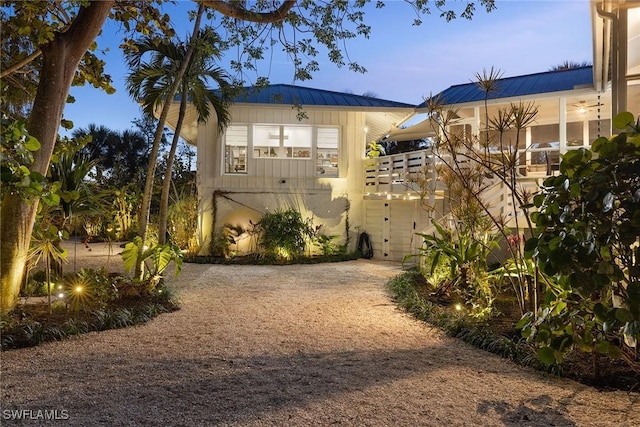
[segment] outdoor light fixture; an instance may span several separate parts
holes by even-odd
[[[460,303],[456,303],[454,307],[456,311],[461,311],[462,309],[462,305]]]

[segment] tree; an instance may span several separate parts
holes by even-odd
[[[138,62],[142,56],[150,56],[149,62],[140,65],[128,75],[128,86],[131,94],[140,99],[147,116],[153,114],[156,107],[172,101],[167,94],[176,79],[176,73],[183,61],[185,61],[188,48],[192,43],[196,46],[180,83],[179,94],[181,99],[177,123],[170,151],[167,156],[160,205],[159,243],[164,244],[166,239],[168,202],[173,163],[178,145],[180,132],[185,115],[188,100],[194,105],[198,114],[198,122],[204,123],[210,116],[210,104],[214,107],[220,129],[224,127],[228,121],[229,86],[226,74],[220,69],[213,66],[212,59],[220,56],[217,46],[220,42],[218,35],[210,28],[199,32],[197,38],[184,43],[177,43],[167,39],[156,43],[152,39],[146,38],[136,43],[134,52],[128,54],[128,60]],[[207,86],[209,80],[216,82],[221,89],[218,94]]]
[[[149,79],[147,77],[157,75],[158,69],[162,67],[163,57],[154,55],[155,45],[163,46],[147,38],[140,43],[134,44],[134,49],[127,52],[127,61],[130,68],[140,69],[138,73],[131,74],[126,83],[132,98],[145,100],[144,110],[147,115],[153,115],[154,111],[162,105],[148,165],[147,173],[139,219],[139,236],[141,244],[137,246],[138,254],[135,264],[134,277],[142,280],[143,273],[144,251],[147,235],[154,179],[160,142],[171,103],[185,74],[196,44],[190,43],[181,61],[173,64],[175,73],[171,73],[173,79],[168,79],[167,84],[155,86],[153,78]],[[200,5],[195,19],[192,40],[196,38],[205,6]],[[152,58],[152,64],[141,65],[142,58],[150,52]],[[175,47],[164,44],[165,48],[171,49]],[[159,79],[167,77],[160,75]]]
[[[592,65],[591,62],[587,61],[577,62],[569,60],[566,60],[560,64],[552,66],[549,70],[550,71],[558,71],[584,67]]]
[[[2,18],[2,37],[12,49],[2,49],[1,70],[3,101],[7,90],[14,95],[20,81],[27,86],[26,95],[35,93],[33,103],[22,111],[29,114],[26,130],[40,142],[41,148],[35,154],[30,169],[44,176],[48,168],[62,118],[62,113],[71,85],[87,82],[111,92],[110,78],[104,74],[104,63],[93,52],[96,47],[95,40],[108,16],[123,23],[125,31],[151,35],[158,29],[171,36],[168,14],[163,15],[157,7],[164,0],[124,2],[109,0],[88,2],[48,0],[39,2],[3,1]],[[250,58],[260,57],[268,45],[281,41],[286,51],[294,58],[295,79],[309,79],[312,72],[318,69],[318,62],[312,59],[304,65],[301,58],[314,58],[319,52],[315,45],[325,45],[331,61],[339,66],[346,65],[341,42],[359,36],[367,37],[371,28],[364,23],[366,1],[352,2],[313,2],[290,0],[279,2],[253,2],[247,10],[244,2],[201,0],[202,4],[223,15],[223,27],[230,31],[227,44],[240,46]],[[16,193],[5,193],[2,199],[0,261],[0,312],[6,312],[14,308],[24,269],[38,201],[28,202]],[[445,19],[450,20],[458,16],[471,20],[477,2],[488,11],[494,10],[494,0],[467,1],[459,13],[443,9],[447,0],[437,0],[434,5]],[[415,0],[411,3],[416,14],[413,24],[420,24],[422,15],[430,13],[429,0]],[[238,61],[235,65],[237,71],[252,67],[252,61]],[[14,77],[29,66],[30,78],[21,80]],[[363,67],[347,59],[350,70],[364,71]],[[350,22],[356,27],[352,30],[346,29],[343,24]],[[263,24],[270,25],[271,31],[264,32]],[[309,31],[309,38],[295,36]],[[383,2],[377,2],[375,7],[383,7]],[[8,104],[2,102],[3,113]],[[126,38],[124,45],[132,43]]]
[[[144,181],[144,169],[147,164],[150,150],[146,136],[139,130],[126,130],[120,133],[103,126],[90,124],[85,128],[76,129],[73,133],[73,138],[89,138],[90,140],[80,151],[80,153],[95,161],[96,165],[92,173],[95,180],[100,185],[120,188],[130,184],[141,186]]]
[[[75,18],[64,32],[52,32],[50,37],[43,37],[38,46],[41,53],[42,64],[39,71],[39,84],[26,128],[32,136],[40,142],[42,148],[34,153],[34,161],[30,168],[34,171],[46,175],[62,117],[63,108],[70,88],[81,60],[97,36],[115,1],[90,2],[87,6],[80,7]],[[38,203],[37,199],[30,203],[14,193],[4,193],[2,202],[1,223],[0,268],[1,292],[0,311],[4,313],[13,308],[25,270],[29,245]]]

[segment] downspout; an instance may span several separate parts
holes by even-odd
[[[619,112],[618,97],[618,70],[619,66],[618,49],[618,18],[617,13],[605,11],[604,7],[605,1],[596,5],[596,12],[601,18],[606,19],[603,37],[607,34],[608,24],[611,26],[612,44],[603,39],[603,63],[602,90],[606,89],[606,85],[609,78],[609,69],[608,62],[611,55],[611,45],[613,48],[613,54],[611,58],[612,64],[612,118],[616,116]]]

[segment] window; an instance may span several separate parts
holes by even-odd
[[[255,161],[247,157],[247,153],[252,153],[252,159],[256,159],[261,167],[265,161],[287,159],[309,161],[305,166],[296,168],[299,172],[322,177],[338,177],[339,159],[340,131],[339,127],[324,126],[284,125],[259,125],[235,124],[228,127],[223,138],[224,142],[225,157],[224,174],[248,174],[248,163],[256,165]],[[310,162],[315,158],[315,163]]]
[[[247,157],[246,155],[248,147],[248,125],[229,125],[225,134],[225,173],[239,173],[246,174],[247,170],[246,161]]]
[[[254,125],[253,144],[253,149],[254,157],[287,158],[311,158],[312,140],[312,128],[308,126]]]
[[[321,127],[317,129],[316,156],[316,172],[318,176],[334,177],[338,177],[338,163],[339,141],[339,128]]]

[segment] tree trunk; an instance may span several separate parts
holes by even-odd
[[[42,64],[38,88],[27,126],[28,132],[40,142],[42,148],[34,153],[34,162],[30,169],[46,175],[57,137],[63,110],[72,81],[81,59],[102,28],[114,1],[99,1],[80,8],[77,16],[73,23],[65,33],[58,33],[52,41],[41,47],[42,55]],[[0,216],[2,236],[0,259],[0,313],[6,313],[15,307],[25,269],[30,241],[38,204],[37,200],[30,204],[14,195],[8,195],[3,198]]]
[[[173,85],[168,92],[159,117],[149,161],[139,220],[139,233],[142,243],[138,249],[137,257],[134,274],[134,278],[141,280],[143,279],[143,257],[144,247],[147,236],[148,226],[155,173],[160,142],[171,103],[178,89],[194,50],[195,46],[191,43],[176,75],[176,79]],[[204,6],[200,4],[194,25],[192,39],[195,39],[199,29],[202,15],[204,11]]]
[[[172,173],[172,169],[179,140],[181,128],[186,114],[187,102],[187,95],[186,90],[183,90],[181,100],[179,114],[171,147],[167,159],[166,168],[162,188],[159,217],[159,237],[158,235],[159,244],[163,244],[167,243],[168,213],[169,197]]]

